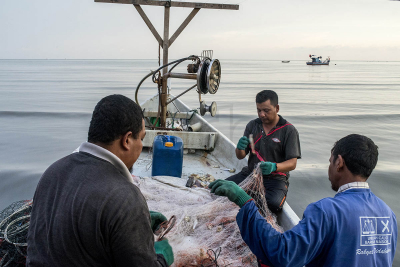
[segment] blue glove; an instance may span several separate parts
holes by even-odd
[[[173,253],[172,248],[169,244],[167,239],[164,239],[160,241],[154,243],[155,249],[156,254],[160,254],[163,255],[169,267],[174,261],[174,257]]]
[[[242,136],[239,140],[237,145],[237,149],[240,150],[245,150],[247,146],[248,146],[250,142],[248,138],[246,136]]]
[[[208,187],[211,188],[211,193],[215,193],[216,195],[229,197],[228,198],[228,199],[236,204],[240,207],[241,207],[251,199],[252,199],[247,193],[234,182],[220,179],[210,183]]]
[[[276,171],[277,167],[276,163],[270,162],[261,162],[260,167],[262,171],[263,176],[264,175],[268,175],[273,172]]]

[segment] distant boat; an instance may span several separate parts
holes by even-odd
[[[322,56],[318,56],[312,55],[310,53],[309,57],[310,57],[312,61],[306,62],[307,65],[329,65],[330,61],[330,57],[329,56],[325,59],[327,60],[321,61]]]
[[[289,60],[283,60],[282,63],[289,63],[291,61]]]

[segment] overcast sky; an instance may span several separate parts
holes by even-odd
[[[204,2],[236,4],[241,4],[238,11],[202,9],[170,48],[170,58],[179,58],[193,54],[200,54],[203,49],[214,49],[214,57],[224,59],[307,60],[310,53],[330,57],[334,60],[369,60],[400,61],[400,1],[378,0],[220,0],[211,1]],[[155,59],[158,54],[158,45],[155,39],[133,6],[121,4],[94,3],[94,0],[0,0],[0,59]],[[170,37],[190,12],[191,8],[171,8]],[[142,6],[162,37],[163,7]]]

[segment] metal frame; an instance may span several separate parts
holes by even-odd
[[[190,2],[168,1],[142,0],[94,0],[95,2],[127,4],[133,4],[136,9],[156,39],[159,44],[163,49],[163,65],[168,64],[168,49],[186,27],[199,11],[201,8],[212,9],[239,10],[239,5],[206,3]],[[162,39],[161,37],[141,7],[141,5],[164,6],[164,33]],[[184,7],[193,8],[192,12],[188,16],[182,23],[171,37],[170,39],[169,37],[170,7]],[[168,78],[172,77],[171,74],[167,75],[168,71],[168,66],[162,69],[162,81],[161,104],[161,122],[160,120],[161,127],[165,127],[166,122],[167,104],[167,86]],[[179,79],[183,77],[175,77]]]

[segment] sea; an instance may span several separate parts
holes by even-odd
[[[219,108],[214,118],[207,114],[203,117],[235,143],[242,136],[247,123],[257,117],[255,97],[258,92],[265,89],[275,90],[279,96],[280,114],[297,128],[300,136],[302,158],[298,160],[297,167],[291,174],[287,201],[300,219],[307,205],[322,198],[334,196],[327,173],[331,148],[338,139],[352,133],[362,134],[371,138],[379,148],[379,162],[368,181],[373,192],[390,206],[396,215],[400,215],[399,195],[400,187],[400,62],[345,61],[332,59],[330,66],[306,66],[305,61],[291,61],[287,64],[277,60],[221,60],[221,84],[216,94],[201,96],[209,106],[214,100]],[[86,140],[91,114],[96,104],[102,97],[112,94],[122,94],[134,99],[136,86],[144,76],[159,67],[157,59],[143,60],[0,60],[0,211],[17,200],[32,199],[37,184],[42,174],[49,165],[70,153]],[[143,83],[138,93],[138,98],[141,103],[157,93],[157,88],[150,78]],[[172,79],[169,85],[170,93],[177,95],[194,84],[194,80]],[[193,109],[199,108],[198,95],[194,89],[179,98]],[[186,73],[186,63],[182,63],[173,71]],[[399,250],[393,266],[400,266]]]

